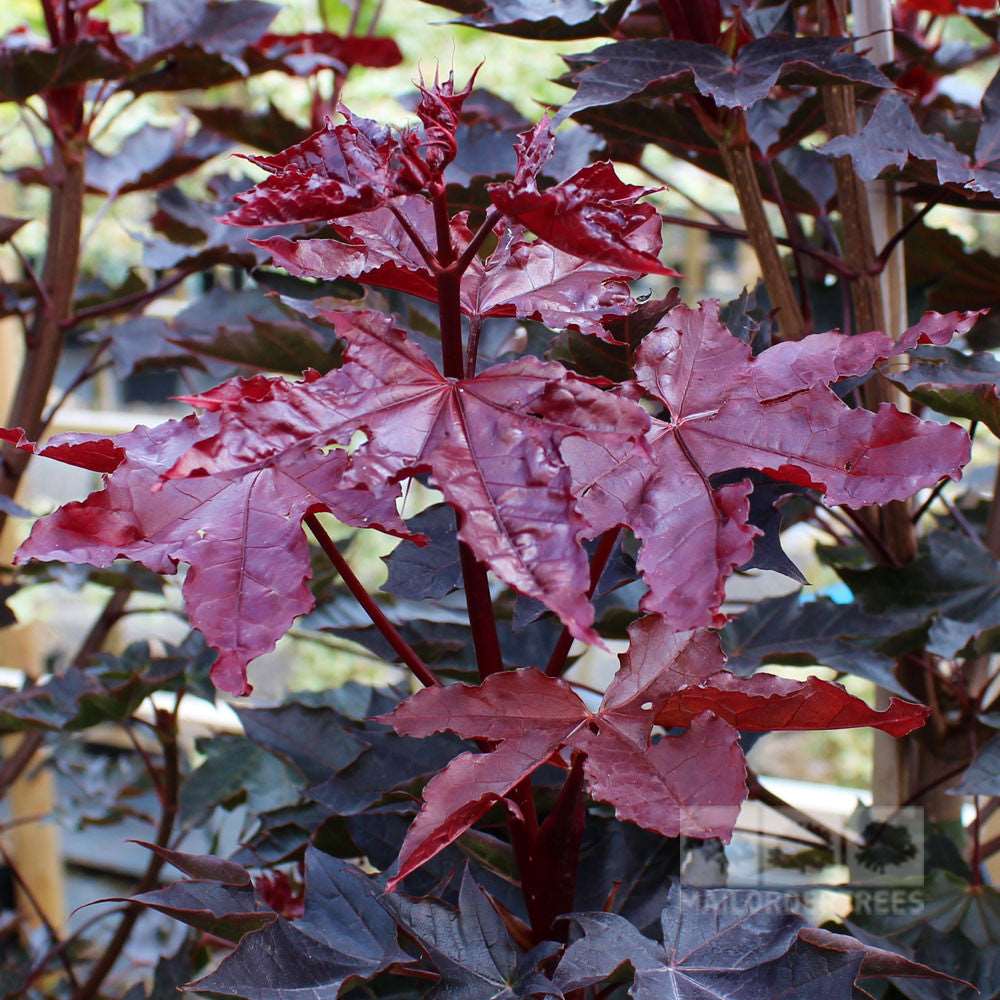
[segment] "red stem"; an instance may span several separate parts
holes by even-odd
[[[463,354],[460,297],[461,274],[456,267],[449,267],[456,262],[451,240],[446,193],[442,184],[434,194],[435,225],[438,242],[437,259],[441,267],[436,275],[444,373],[448,378],[463,379],[465,371],[465,362]],[[480,676],[484,678],[503,669],[503,662],[496,626],[486,570],[465,542],[459,542],[461,566],[469,616]]]
[[[602,535],[591,561],[590,572],[590,584],[587,594],[588,598],[592,597],[614,549],[619,535],[619,527],[609,530]],[[565,671],[567,658],[573,642],[573,637],[568,628],[564,627],[556,643],[545,670],[548,676],[561,676]]]
[[[314,514],[307,514],[304,521],[352,594],[363,608],[371,620],[402,660],[425,686],[439,686],[441,682],[424,663],[374,601]]]
[[[487,215],[483,222],[474,234],[465,248],[455,263],[455,268],[460,274],[464,274],[474,257],[503,214],[497,209],[492,209]]]

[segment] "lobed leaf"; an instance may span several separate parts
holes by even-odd
[[[394,504],[399,488],[378,484],[373,488],[343,480],[350,461],[343,450],[329,455],[306,438],[309,428],[302,423],[289,433],[255,441],[252,466],[180,480],[166,479],[169,468],[193,446],[216,431],[219,419],[211,412],[205,417],[170,421],[152,430],[142,427],[112,440],[57,439],[41,453],[110,474],[105,488],[38,521],[18,558],[58,559],[106,566],[119,557],[134,559],[156,573],[174,573],[180,560],[190,565],[183,587],[191,622],[220,653],[211,673],[218,687],[240,694],[248,690],[244,666],[250,659],[271,649],[296,617],[312,607],[312,597],[304,583],[310,574],[308,545],[299,523],[307,512],[335,509],[342,521],[404,532]],[[249,381],[248,391],[281,393],[282,381],[259,378]],[[128,457],[115,468],[110,463],[126,453]]]
[[[631,625],[629,650],[597,710],[592,712],[565,682],[531,669],[495,673],[477,687],[430,688],[417,693],[383,719],[402,735],[424,737],[443,730],[488,742],[492,748],[481,754],[466,753],[456,758],[424,787],[422,808],[405,838],[390,889],[453,841],[547,761],[565,752],[582,751],[586,780],[593,796],[612,805],[618,816],[665,836],[730,837],[745,792],[745,765],[736,730],[799,729],[873,725],[899,737],[925,722],[927,709],[895,700],[885,712],[875,712],[837,685],[811,679],[803,683],[761,674],[744,681],[721,669],[725,661],[717,637],[708,631],[676,633],[661,616],[649,616]],[[687,730],[652,742],[653,723]]]
[[[538,970],[538,966],[557,951],[559,946],[554,942],[543,942],[525,954],[521,953],[488,897],[466,868],[462,881],[457,910],[431,900],[414,901],[402,896],[393,897],[391,905],[402,926],[425,949],[441,975],[441,981],[428,996],[451,1000],[479,1000],[487,996],[496,1000],[519,1000],[536,996],[549,997],[554,988],[550,980]]]
[[[638,306],[629,289],[629,281],[637,277],[641,270],[614,262],[593,262],[538,241],[528,241],[519,226],[498,226],[496,250],[484,261],[475,258],[461,278],[460,306],[465,315],[479,319],[489,316],[515,316],[522,319],[537,319],[553,329],[571,328],[609,339],[604,319],[628,314]],[[431,271],[396,215],[385,208],[353,216],[349,223],[335,226],[342,239],[308,239],[293,241],[280,236],[254,242],[269,253],[275,262],[296,276],[324,278],[347,277],[437,302],[437,288]],[[414,195],[399,201],[398,210],[426,244],[434,244],[433,206],[423,196]],[[471,236],[460,216],[452,222],[452,239],[461,251]]]
[[[649,588],[640,608],[668,615],[677,629],[722,622],[716,614],[730,572],[750,559],[758,529],[749,524],[749,480],[714,489],[710,477],[733,468],[755,468],[775,479],[819,490],[827,503],[856,507],[906,498],[944,476],[958,477],[969,456],[969,438],[959,427],[928,423],[885,404],[877,413],[847,407],[828,386],[837,379],[866,373],[873,364],[922,342],[943,343],[956,329],[967,329],[972,320],[965,314],[928,314],[897,342],[877,332],[847,338],[832,332],[776,345],[756,355],[721,323],[716,302],[695,310],[678,305],[641,341],[636,360],[637,385],[666,409],[666,417],[654,419],[646,440],[649,455],[628,448],[614,452],[578,437],[562,448],[572,470],[580,509],[593,536],[622,524],[632,529],[643,546],[637,564]]]
[[[716,44],[674,39],[648,39],[620,41],[571,58],[576,94],[559,114],[564,118],[595,107],[613,105],[647,93],[667,93],[695,89],[722,108],[751,107],[768,96],[776,83],[854,83],[887,88],[890,81],[864,56],[851,51],[851,39],[832,37],[797,38],[785,35],[770,35],[744,44],[734,58]]]
[[[195,990],[242,996],[250,1000],[283,1000],[307,994],[315,1000],[335,1000],[344,984],[353,979],[368,979],[393,964],[412,960],[398,945],[393,919],[380,903],[374,881],[353,865],[309,847],[305,862],[305,914],[294,922],[278,917],[260,930],[242,938],[236,949],[209,975],[190,985]]]

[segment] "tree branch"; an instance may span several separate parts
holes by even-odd
[[[777,318],[783,340],[800,340],[806,333],[805,322],[788,272],[783,262],[767,216],[754,162],[750,153],[744,118],[737,113],[733,118],[735,134],[720,141],[719,150],[728,175],[738,199],[750,241],[754,248],[771,301],[777,310]]]
[[[61,325],[64,330],[70,330],[81,324],[90,320],[131,310],[148,303],[177,287],[189,276],[189,272],[184,271],[152,288],[131,294],[109,302],[101,303],[81,310],[66,318]]]
[[[180,700],[179,694],[173,712],[158,712],[157,734],[160,740],[164,758],[162,808],[154,843],[160,847],[168,847],[177,815],[180,780],[180,758],[177,740],[177,716]],[[131,903],[126,909],[114,934],[83,985],[73,993],[72,1000],[94,1000],[131,936],[137,921],[146,908],[140,903]],[[139,895],[155,888],[165,861],[159,854],[154,852],[134,893]]]
[[[52,949],[57,955],[70,983],[74,989],[79,989],[79,983],[72,964],[62,946],[63,942],[31,887],[21,874],[6,850],[0,844],[0,856],[23,894],[37,914],[49,937]]]

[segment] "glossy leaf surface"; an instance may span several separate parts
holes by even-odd
[[[749,481],[712,489],[711,475],[742,466],[824,493],[826,503],[855,507],[904,498],[946,476],[957,478],[970,453],[967,435],[959,427],[928,423],[885,404],[877,413],[847,407],[828,386],[841,378],[865,373],[873,364],[918,342],[942,342],[968,322],[967,316],[929,314],[897,343],[876,332],[848,338],[831,332],[773,346],[756,356],[720,322],[716,303],[704,303],[697,311],[679,305],[643,341],[637,353],[637,385],[667,411],[655,421],[645,440],[653,461],[640,452],[599,450],[585,439],[570,441],[563,450],[572,468],[581,511],[595,535],[621,524],[631,528],[643,544],[637,565],[650,588],[641,608],[666,614],[678,629],[715,623],[727,576],[750,559],[757,529],[749,524]]]
[[[743,680],[723,670],[724,657],[713,632],[675,633],[663,618],[650,615],[630,627],[630,648],[596,712],[589,710],[567,684],[530,669],[492,675],[479,687],[456,686],[421,690],[384,719],[402,735],[425,736],[444,730],[497,745],[490,753],[461,755],[425,787],[422,808],[403,845],[396,882],[446,846],[553,755],[574,750],[586,753],[585,774],[592,796],[613,805],[618,816],[666,836],[729,837],[745,792],[745,768],[735,729],[819,729],[873,725],[899,736],[924,723],[926,709],[896,699],[885,712],[875,712],[837,685],[812,679],[803,683],[762,674]],[[685,727],[686,733],[650,741],[653,722],[669,728]]]

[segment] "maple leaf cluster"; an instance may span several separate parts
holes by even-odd
[[[725,327],[712,302],[668,309],[634,352],[633,378],[618,385],[585,377],[529,354],[477,371],[472,349],[462,371],[441,370],[417,338],[374,310],[317,309],[345,345],[342,367],[295,381],[262,375],[234,379],[187,400],[199,413],[111,439],[85,435],[55,439],[38,453],[102,473],[104,488],[39,520],[17,557],[107,565],[122,556],[163,574],[188,566],[182,589],[191,621],[219,653],[212,677],[223,690],[247,694],[246,668],[314,605],[303,518],[322,511],[358,528],[375,528],[420,543],[398,513],[402,482],[426,474],[457,514],[457,537],[498,580],[555,613],[573,637],[598,644],[584,541],[627,527],[641,544],[638,567],[647,588],[621,669],[594,711],[566,683],[535,668],[498,672],[478,687],[428,687],[386,719],[407,737],[447,730],[483,742],[484,752],[461,755],[427,785],[421,811],[403,847],[397,881],[452,842],[541,765],[576,755],[594,797],[611,803],[621,817],[668,836],[729,837],[746,788],[739,731],[875,725],[898,736],[923,723],[924,708],[897,702],[878,714],[833,683],[729,675],[715,633],[727,578],[753,554],[749,477],[715,487],[713,476],[743,468],[823,493],[827,503],[858,507],[904,499],[947,476],[957,478],[969,456],[969,437],[955,425],[926,422],[886,404],[876,412],[850,407],[832,388],[919,344],[944,344],[975,317],[929,314],[896,342],[876,331],[850,337],[826,332],[754,353]],[[673,275],[660,261],[661,221],[642,188],[622,182],[609,162],[593,163],[547,188],[538,181],[556,142],[547,119],[519,137],[514,176],[487,187],[492,209],[477,230],[464,212],[449,216],[444,196],[447,167],[455,159],[463,91],[450,78],[422,88],[417,113],[423,127],[393,131],[349,113],[279,154],[250,158],[270,176],[236,198],[228,223],[249,226],[328,224],[333,233],[259,243],[293,274],[356,280],[431,300],[464,314],[472,331],[488,316],[514,316],[616,342],[613,322],[639,309],[630,284],[643,274]],[[0,435],[18,449],[36,448],[15,429]]]

